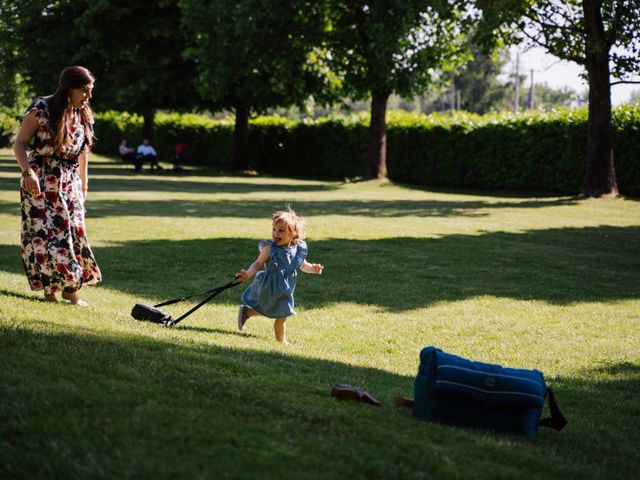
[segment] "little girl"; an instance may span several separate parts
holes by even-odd
[[[262,240],[259,244],[260,254],[247,270],[242,269],[235,276],[244,282],[257,273],[253,282],[242,295],[242,304],[239,309],[237,324],[241,331],[249,317],[260,315],[275,319],[274,328],[276,340],[286,344],[286,318],[294,314],[294,293],[298,268],[307,273],[321,274],[324,267],[320,264],[307,262],[306,257],[308,251],[305,241],[305,222],[289,206],[286,211],[275,212],[272,217],[272,240]],[[261,270],[266,265],[265,269]]]

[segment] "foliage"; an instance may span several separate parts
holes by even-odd
[[[24,109],[28,106],[33,96],[29,86],[24,80],[21,74],[12,72],[4,72],[0,73],[0,112],[16,117],[20,117],[24,113]]]
[[[534,86],[534,99],[535,101],[534,108],[538,108],[544,110],[548,110],[552,108],[565,107],[570,107],[579,101],[578,92],[567,86],[560,88],[554,88],[545,83],[536,83]],[[527,108],[529,91],[527,88],[526,94],[521,97],[521,108]]]
[[[96,139],[94,145],[94,150],[106,155],[119,155],[118,148],[122,139],[128,139],[128,146],[135,146],[142,143],[143,135],[143,118],[139,115],[126,112],[107,111],[94,114],[94,132]]]
[[[528,111],[518,114],[506,112],[483,115],[465,113],[424,115],[393,111],[389,116],[389,171],[391,180],[422,185],[471,188],[551,191],[578,194],[583,173],[587,114],[587,109],[562,109],[548,112]],[[367,141],[368,115],[362,112],[349,117],[337,115],[319,119],[296,122],[280,117],[258,117],[251,122],[249,132],[251,162],[258,171],[277,175],[325,178],[358,178],[366,162],[366,153],[363,147]],[[175,144],[186,140],[192,147],[195,162],[227,169],[233,128],[229,121],[217,121],[194,115],[158,115],[158,150],[162,158],[168,158]],[[640,195],[640,173],[636,159],[640,153],[638,130],[640,126],[640,107],[628,105],[614,109],[616,152],[620,190],[625,194]],[[96,114],[97,151],[112,155],[123,132],[129,132],[125,118]],[[129,134],[130,140],[140,138]]]
[[[56,90],[59,72],[66,66],[80,64],[88,68],[98,79],[92,102],[95,108],[103,110],[116,109],[140,113],[151,119],[154,109],[164,108],[181,110],[193,108],[199,100],[193,83],[194,63],[181,58],[184,42],[179,25],[180,12],[174,0],[151,2],[140,0],[64,0],[56,2],[41,0],[18,2],[0,0],[4,14],[0,27],[2,47],[12,54],[0,63],[0,69],[22,74],[29,89],[41,96]],[[152,133],[152,125],[148,124],[148,132]]]
[[[14,116],[0,111],[0,148],[9,146],[13,140],[13,138],[18,128],[18,122]]]
[[[548,52],[562,59],[574,62],[582,66],[589,83],[589,113],[585,177],[582,190],[585,196],[617,195],[619,190],[617,183],[613,154],[613,132],[611,114],[610,88],[613,83],[624,83],[624,77],[640,73],[640,17],[636,14],[640,9],[640,0],[569,1],[559,2],[552,0],[504,0],[495,2],[488,9],[489,15],[499,19],[505,25],[518,23],[523,36],[530,44],[543,47]],[[611,76],[623,79],[617,82],[611,82]]]
[[[3,51],[1,62],[12,81],[18,73],[23,77],[31,92],[41,95],[51,94],[57,87],[59,74],[64,67],[80,63],[79,48],[85,39],[77,26],[77,21],[81,16],[88,2],[84,0],[62,0],[55,2],[44,0],[34,0],[19,2],[8,0],[0,0],[0,9],[3,19],[0,23],[0,46]],[[26,108],[26,104],[19,107]],[[4,55],[5,50],[8,54]]]
[[[286,2],[266,2],[259,0],[223,0],[209,3],[196,0],[179,0],[182,13],[180,26],[189,38],[189,46],[185,52],[186,56],[197,63],[197,84],[202,97],[217,109],[244,106],[253,112],[263,112],[266,108],[303,102],[311,93],[322,99],[326,79],[321,61],[314,49],[317,45],[324,26],[324,12],[321,2],[302,0]]]
[[[406,0],[364,2],[359,0],[346,2],[338,0],[330,3],[330,28],[327,34],[327,45],[331,54],[331,63],[334,70],[343,80],[343,93],[354,98],[365,98],[373,92],[395,92],[403,96],[410,96],[423,91],[426,86],[437,81],[442,71],[449,71],[469,58],[465,42],[466,24],[456,2]]]
[[[600,39],[594,38],[590,39],[585,33],[584,17],[582,3],[578,0],[565,1],[560,4],[552,0],[535,0],[531,9],[524,12],[527,19],[523,26],[523,35],[533,43],[544,47],[552,54],[560,58],[572,61],[586,66],[588,52],[600,49],[612,50],[609,56],[611,64],[611,75],[616,78],[623,78],[640,73],[640,19],[637,14],[640,9],[640,2],[636,0],[607,0],[599,2],[599,14],[603,23],[603,37],[607,45],[599,45]]]
[[[137,176],[113,160],[94,156],[90,165],[91,189],[86,208],[91,245],[104,275],[104,284],[80,291],[89,304],[87,308],[38,301],[42,293],[28,291],[17,246],[20,217],[17,193],[17,167],[9,150],[0,152],[0,473],[3,479],[80,478],[174,479],[179,478],[434,479],[557,478],[594,480],[636,477],[640,445],[637,411],[640,392],[640,284],[638,280],[640,203],[635,201],[433,191],[375,182],[337,183],[254,176],[220,176],[208,169],[190,169],[180,177],[166,172]],[[476,360],[518,368],[536,368],[543,372],[570,424],[560,433],[543,428],[537,440],[421,422],[392,404],[396,395],[412,396],[420,349],[428,344]],[[235,319],[242,286],[225,292],[172,329],[130,319],[131,308],[137,302],[154,303],[218,286],[256,258],[258,240],[270,236],[272,211],[288,201],[307,219],[309,259],[325,264],[323,276],[299,275],[295,294],[297,315],[288,321],[289,346],[274,343],[272,321],[252,317],[241,334],[236,331]],[[366,388],[383,406],[336,401],[328,392],[339,382]],[[195,299],[161,308],[175,316],[196,305]]]
[[[200,104],[193,80],[195,75],[195,62],[182,58],[185,42],[180,23],[181,12],[176,0],[165,0],[153,2],[142,0],[102,0],[88,1],[76,23],[86,39],[78,48],[82,62],[98,77],[98,84],[95,90],[95,105],[99,110],[114,109],[146,114],[157,109],[188,110]]]
[[[490,54],[485,53],[479,46],[472,44],[470,48],[472,56],[471,60],[451,74],[455,90],[460,92],[460,110],[481,114],[509,108],[508,102],[510,97],[511,86],[498,80],[500,74],[506,61],[506,50],[502,49]],[[453,109],[455,103],[452,99],[450,82],[446,88],[440,88],[437,95],[431,95],[422,111],[426,113],[440,110]]]

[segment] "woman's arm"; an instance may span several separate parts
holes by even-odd
[[[306,273],[317,274],[321,275],[324,268],[325,267],[321,264],[317,263],[310,263],[306,260],[304,260],[300,267],[301,270]]]
[[[262,268],[268,259],[270,250],[270,245],[265,245],[256,260],[251,265],[247,270],[242,269],[236,274],[236,278],[238,278],[242,281],[245,281],[249,279]]]
[[[39,127],[39,122],[35,115],[36,111],[32,111],[28,115],[24,117],[18,133],[14,142],[13,147],[14,154],[22,172],[23,182],[24,189],[29,192],[32,196],[37,197],[41,194],[40,187],[37,175],[30,168],[26,149],[26,145],[35,134]]]
[[[89,154],[88,150],[84,150],[79,156],[79,165],[81,181],[83,196],[86,200],[88,192],[88,166]]]

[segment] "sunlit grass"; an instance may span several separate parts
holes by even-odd
[[[18,169],[8,150],[0,151],[0,471],[2,478],[71,477],[292,477],[422,478],[431,477],[629,477],[639,452],[640,334],[640,203],[634,200],[601,200],[503,193],[435,191],[375,182],[349,183],[228,175],[194,169],[180,176],[169,173],[135,175],[113,160],[93,156],[87,218],[90,240],[104,275],[103,285],[81,291],[91,305],[85,309],[39,302],[40,294],[29,291],[19,263]],[[543,371],[571,423],[562,433],[543,431],[535,443],[518,438],[425,424],[392,407],[394,395],[411,395],[420,349],[429,344],[477,360]],[[321,277],[300,274],[296,294],[298,315],[288,322],[289,347],[275,343],[271,321],[251,318],[241,335],[234,328],[241,287],[225,292],[172,330],[133,321],[128,313],[136,302],[152,303],[220,285],[255,259],[259,239],[269,237],[271,213],[289,203],[308,220],[309,259],[327,267]],[[345,382],[364,387],[384,404],[383,408],[337,403],[328,395],[333,384]],[[194,304],[189,302],[165,308],[177,316]]]

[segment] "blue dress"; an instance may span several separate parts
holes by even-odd
[[[242,295],[242,304],[250,307],[264,316],[271,318],[284,318],[295,314],[293,294],[296,286],[297,270],[302,264],[308,253],[306,242],[302,241],[297,245],[293,245],[286,247],[280,247],[272,240],[262,240],[259,245],[260,252],[265,246],[270,245],[269,258],[265,264],[265,268],[256,274],[253,282]]]

